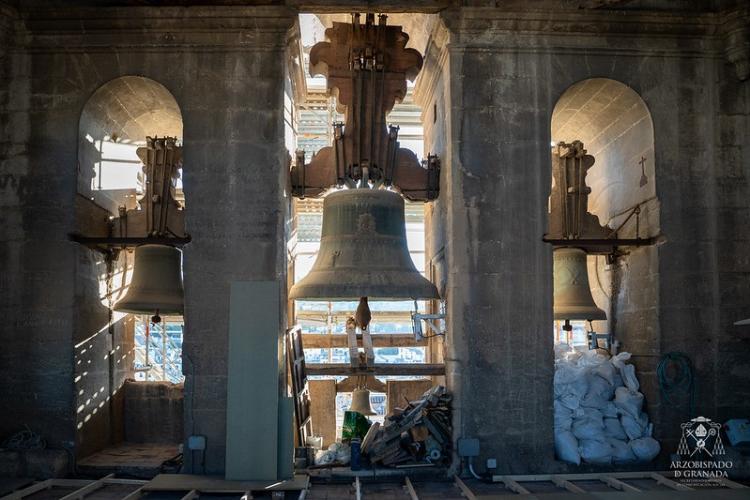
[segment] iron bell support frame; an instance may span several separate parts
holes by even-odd
[[[414,201],[428,201],[436,199],[439,193],[440,162],[437,156],[430,154],[422,164],[410,150],[399,148],[398,127],[386,124],[386,115],[406,94],[406,80],[414,80],[422,66],[422,56],[415,50],[405,48],[409,36],[398,26],[387,26],[387,16],[381,14],[376,25],[374,14],[367,13],[363,25],[359,14],[353,14],[351,23],[334,23],[326,32],[326,41],[316,44],[310,52],[310,74],[326,76],[329,93],[337,96],[338,111],[346,116],[344,123],[334,123],[334,144],[321,149],[306,165],[304,152],[298,151],[290,174],[293,196],[300,198],[320,196],[332,188],[345,188],[327,195],[324,200],[321,246],[312,269],[306,277],[290,289],[290,299],[323,300],[350,300],[368,297],[382,300],[439,299],[438,289],[418,272],[409,254],[405,235],[404,198]],[[365,352],[359,353],[354,329],[347,325],[352,365],[366,369],[374,363],[367,325],[361,325]],[[336,385],[364,390],[377,381],[371,377],[350,378]]]
[[[588,196],[591,192],[585,181],[587,172],[595,163],[593,156],[587,154],[581,141],[569,143],[560,142],[552,147],[552,174],[554,182],[550,196],[549,233],[542,239],[554,246],[553,270],[554,274],[554,319],[566,321],[562,329],[569,332],[573,329],[569,320],[586,320],[592,328],[588,333],[589,348],[596,348],[600,339],[605,340],[608,350],[613,344],[612,334],[597,334],[591,325],[594,320],[607,320],[606,313],[595,305],[588,282],[586,259],[586,254],[605,254],[612,263],[621,254],[619,246],[642,246],[658,244],[665,240],[662,236],[641,238],[636,230],[636,238],[622,239],[617,237],[617,229],[613,231],[600,225],[597,217],[587,211]],[[639,225],[640,206],[636,206],[620,227],[635,216],[637,229]]]
[[[127,210],[122,206],[117,217],[111,219],[107,237],[89,237],[71,233],[70,238],[79,243],[104,252],[108,260],[115,261],[118,251],[130,247],[135,247],[135,259],[132,283],[127,293],[112,309],[125,312],[153,315],[152,322],[160,322],[160,313],[173,314],[182,314],[184,297],[181,269],[181,252],[178,247],[190,241],[190,236],[184,233],[184,220],[183,213],[175,199],[174,184],[181,162],[181,147],[176,145],[176,139],[171,137],[155,138],[147,137],[147,146],[138,148],[137,153],[143,164],[145,191],[139,200],[140,210]]]

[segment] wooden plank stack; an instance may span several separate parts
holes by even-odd
[[[404,409],[397,409],[393,415],[387,417],[383,426],[373,425],[362,442],[362,453],[369,456],[371,463],[377,463],[387,466],[395,466],[407,464],[436,464],[449,459],[451,443],[451,422],[450,407],[451,397],[444,386],[437,386],[424,393],[421,399],[409,402]]]

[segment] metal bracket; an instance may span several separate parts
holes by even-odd
[[[613,337],[611,333],[605,333],[599,334],[594,331],[590,331],[587,333],[589,345],[589,349],[595,349],[599,348],[598,340],[605,340],[605,345],[604,349],[611,350],[613,343]]]
[[[417,312],[417,301],[415,301],[415,311],[411,314],[413,331],[416,342],[424,339],[436,336],[444,336],[446,332],[444,324],[442,326],[434,321],[445,320],[446,316],[445,311],[445,305],[444,301],[441,301],[441,313],[437,314],[422,314]],[[434,332],[432,335],[426,335],[422,327],[422,321],[424,321],[428,328]]]

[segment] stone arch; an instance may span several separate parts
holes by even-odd
[[[182,115],[177,101],[168,89],[156,81],[140,76],[129,75],[116,78],[99,87],[84,105],[79,122],[78,165],[78,192],[92,199],[113,214],[117,214],[117,208],[121,204],[133,209],[141,164],[136,154],[137,147],[145,145],[147,136],[172,136],[181,141],[183,132]]]
[[[588,211],[598,217],[599,223],[612,231],[617,230],[620,238],[648,237],[659,235],[659,202],[657,196],[653,119],[646,104],[637,92],[622,82],[605,78],[589,78],[573,84],[564,91],[555,105],[551,118],[551,137],[553,142],[581,140],[588,153],[595,158],[595,164],[588,172],[586,181],[591,190],[588,200]],[[589,278],[595,302],[608,313],[608,324],[594,325],[598,331],[614,332],[616,338],[625,344],[624,348],[636,354],[650,342],[658,342],[658,267],[657,252],[654,247],[629,247],[624,249],[627,254],[614,264],[608,264],[604,257],[588,256]],[[641,211],[637,216],[632,214],[636,206]]]

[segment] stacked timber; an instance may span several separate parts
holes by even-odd
[[[438,464],[450,458],[451,436],[451,422],[450,407],[451,397],[444,386],[437,386],[424,393],[421,399],[409,402],[404,408],[396,409],[393,415],[386,417],[384,425],[376,423],[369,430],[362,443],[362,453],[368,456],[372,464],[378,463],[385,466],[395,466],[411,464]]]

